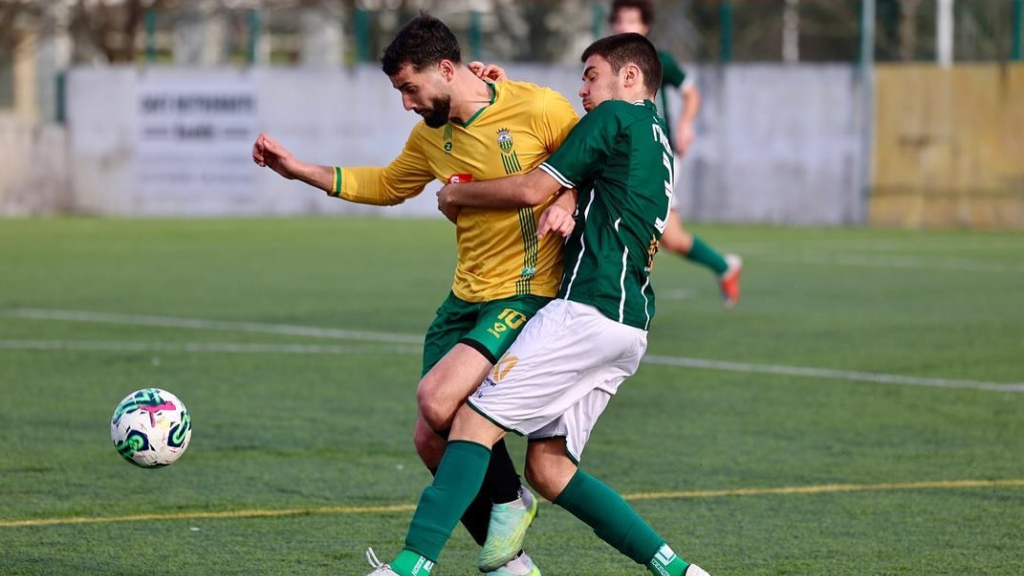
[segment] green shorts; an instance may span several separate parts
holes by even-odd
[[[523,326],[538,310],[550,302],[551,298],[528,295],[477,303],[464,301],[450,294],[438,309],[425,337],[423,352],[422,375],[426,374],[434,365],[458,343],[463,343],[477,350],[493,364],[506,352],[521,331]]]

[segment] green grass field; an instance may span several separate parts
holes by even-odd
[[[370,544],[385,559],[399,551],[414,502],[430,478],[414,454],[411,439],[420,337],[449,288],[454,262],[454,231],[442,221],[340,219],[158,221],[61,219],[0,221],[0,576],[365,575],[363,551]],[[713,245],[745,256],[744,298],[737,310],[722,312],[711,274],[667,255],[659,256],[654,280],[659,299],[646,362],[610,405],[584,456],[583,467],[625,494],[679,553],[717,575],[1024,575],[1024,234],[943,232],[938,233],[702,226],[696,230]],[[180,395],[193,414],[194,438],[182,460],[166,469],[142,470],[125,463],[110,446],[109,418],[117,402],[133,389],[162,387]],[[545,503],[526,545],[546,575],[639,575],[647,572],[615,552],[565,511]],[[437,573],[474,575],[475,545],[459,527]],[[520,463],[524,442],[515,437],[510,444]]]

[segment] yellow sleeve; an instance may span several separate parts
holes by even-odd
[[[335,194],[346,200],[358,203],[378,205],[395,205],[419,194],[434,177],[419,142],[418,133],[414,129],[400,155],[385,167],[365,167],[341,168]]]
[[[540,124],[537,128],[544,141],[548,153],[552,153],[560,147],[569,133],[578,121],[578,116],[573,108],[566,98],[556,91],[549,88],[544,88],[543,108],[538,118]]]

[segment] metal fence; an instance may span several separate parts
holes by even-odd
[[[225,44],[225,59],[237,63],[247,56],[255,58],[256,34],[265,34],[269,63],[284,64],[301,61],[302,36],[308,28],[301,23],[311,10],[327,22],[336,22],[342,32],[339,59],[345,64],[374,61],[400,26],[423,7],[444,20],[458,34],[468,57],[514,62],[572,62],[577,56],[579,47],[609,32],[607,21],[609,2],[593,0],[545,1],[423,1],[417,2],[358,2],[348,6],[326,2],[298,7],[276,4],[243,10],[216,7],[230,24],[233,38]],[[856,62],[860,59],[862,0],[666,0],[658,2],[651,38],[683,59],[695,62]],[[1024,0],[956,0],[953,4],[953,60],[974,62],[1020,60]],[[935,61],[940,0],[875,0],[874,57],[876,61]],[[184,9],[180,7],[157,12],[153,17],[165,39],[173,39],[172,28]],[[166,60],[173,49],[173,42],[160,43]]]
[[[205,63],[234,64],[266,63],[284,65],[301,62],[310,45],[308,36],[320,30],[326,61],[349,65],[374,61],[402,23],[424,8],[444,20],[459,36],[468,57],[514,62],[574,62],[580,47],[607,33],[608,0],[444,0],[112,0],[89,2],[82,0],[5,0],[0,6],[0,34],[4,39],[29,38],[63,29],[69,37],[73,64],[99,61],[179,63],[205,59]],[[655,0],[656,15],[651,38],[680,57],[693,62],[857,62],[860,56],[862,5],[869,1],[875,4],[874,60],[881,61],[926,61],[936,59],[941,5],[951,5],[953,57],[957,61],[1020,61],[1024,19],[1024,0]],[[0,42],[0,54],[14,52],[9,42]]]

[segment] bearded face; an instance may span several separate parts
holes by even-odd
[[[423,117],[426,125],[431,128],[438,128],[444,126],[449,120],[451,108],[451,96],[446,94],[431,97],[428,105],[414,110]]]

